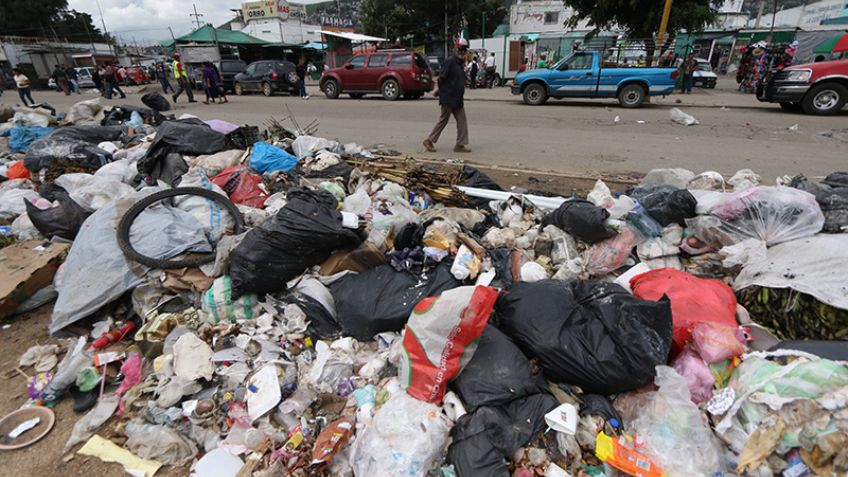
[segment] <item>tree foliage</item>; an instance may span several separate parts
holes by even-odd
[[[464,17],[467,24],[469,38],[479,38],[484,34],[483,25],[485,17],[485,35],[489,36],[492,32],[504,19],[508,12],[502,0],[448,0],[363,0],[360,20],[366,33],[378,36],[388,35],[388,39],[405,38],[411,34],[416,40],[432,41],[445,39],[445,19],[447,14],[448,39],[457,35]]]
[[[648,38],[658,31],[663,11],[664,1],[660,0],[564,0],[565,5],[574,9],[574,14],[565,24],[572,27],[582,20],[588,20],[597,31],[617,27],[625,29],[632,38]],[[668,25],[668,31],[673,32],[684,29],[690,32],[699,32],[716,20],[720,0],[674,0]]]
[[[0,0],[0,35],[53,37],[74,42],[102,41],[104,37],[100,31],[94,26],[92,17],[87,13],[69,10],[67,0]]]

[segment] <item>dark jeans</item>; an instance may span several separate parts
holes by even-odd
[[[693,86],[694,82],[694,78],[693,74],[684,74],[682,84],[682,92],[687,93],[691,93]]]
[[[164,95],[165,94],[167,94],[169,90],[173,93],[174,89],[171,85],[167,78],[160,78],[160,83],[162,87]]]
[[[28,88],[18,88],[19,97],[24,104],[26,106],[30,104],[34,105],[35,103],[31,95],[31,88],[27,87]],[[28,98],[29,103],[26,102]]]
[[[180,78],[177,80],[178,86],[173,96],[174,101],[185,91],[187,95],[190,102],[195,102],[192,90],[188,82],[187,78]]]
[[[308,96],[306,89],[305,83],[305,79],[298,79],[298,80],[296,84],[300,97],[304,97]]]
[[[109,81],[110,82],[106,82],[106,96],[105,94],[106,99],[111,99],[113,92],[117,92],[122,98],[126,98],[125,93],[121,89],[117,82],[113,82]]]

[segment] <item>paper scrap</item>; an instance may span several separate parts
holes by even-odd
[[[8,437],[11,439],[17,439],[19,436],[37,426],[41,421],[40,417],[35,417],[21,423],[8,433]]]
[[[122,465],[128,473],[135,476],[152,477],[162,465],[159,461],[141,459],[129,451],[98,435],[93,435],[77,453],[87,455],[99,458],[105,462],[114,462]]]

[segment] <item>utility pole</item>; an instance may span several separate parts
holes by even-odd
[[[672,3],[672,0],[665,0],[665,4],[664,6],[663,13],[659,30],[657,37],[657,43],[664,44],[669,20]]]
[[[195,23],[197,27],[197,29],[201,28],[202,24],[200,20],[200,18],[204,16],[203,14],[199,14],[196,9],[196,6],[193,2],[193,8],[194,12],[193,14],[189,14],[190,17],[194,17],[193,23]]]
[[[101,21],[103,28],[104,37],[106,37],[106,41],[110,51],[110,55],[115,55],[115,51],[113,49],[111,38],[108,33],[106,26],[105,21],[99,0],[96,0],[96,2],[101,19]]]
[[[772,42],[773,35],[778,5],[778,0],[774,0],[771,24],[767,41],[768,44],[771,44]]]
[[[754,28],[754,29],[758,29],[760,27],[762,15],[763,15],[765,4],[765,0],[760,0],[759,5],[758,12],[755,23]]]
[[[482,44],[481,49],[485,50],[485,45],[486,31],[485,24],[486,20],[485,11],[483,11],[482,13],[481,11],[482,23],[481,32]]]

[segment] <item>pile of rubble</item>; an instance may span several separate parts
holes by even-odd
[[[443,169],[376,157],[364,148],[279,127],[269,130],[192,117],[168,117],[153,109],[122,105],[105,111],[93,100],[78,103],[62,118],[47,109],[18,108],[1,128],[0,159],[0,231],[12,243],[0,255],[35,268],[1,302],[4,317],[52,302],[51,335],[72,338],[28,349],[20,366],[31,371],[26,408],[71,399],[81,414],[64,449],[120,463],[134,475],[153,475],[162,466],[182,466],[199,476],[585,476],[844,475],[848,470],[848,327],[848,299],[844,273],[848,260],[848,173],[834,173],[819,183],[797,175],[763,186],[755,173],[744,169],[727,180],[719,173],[664,169],[651,171],[632,189],[613,194],[600,180],[584,200],[502,188],[474,167]],[[19,428],[17,440],[38,431]]]

